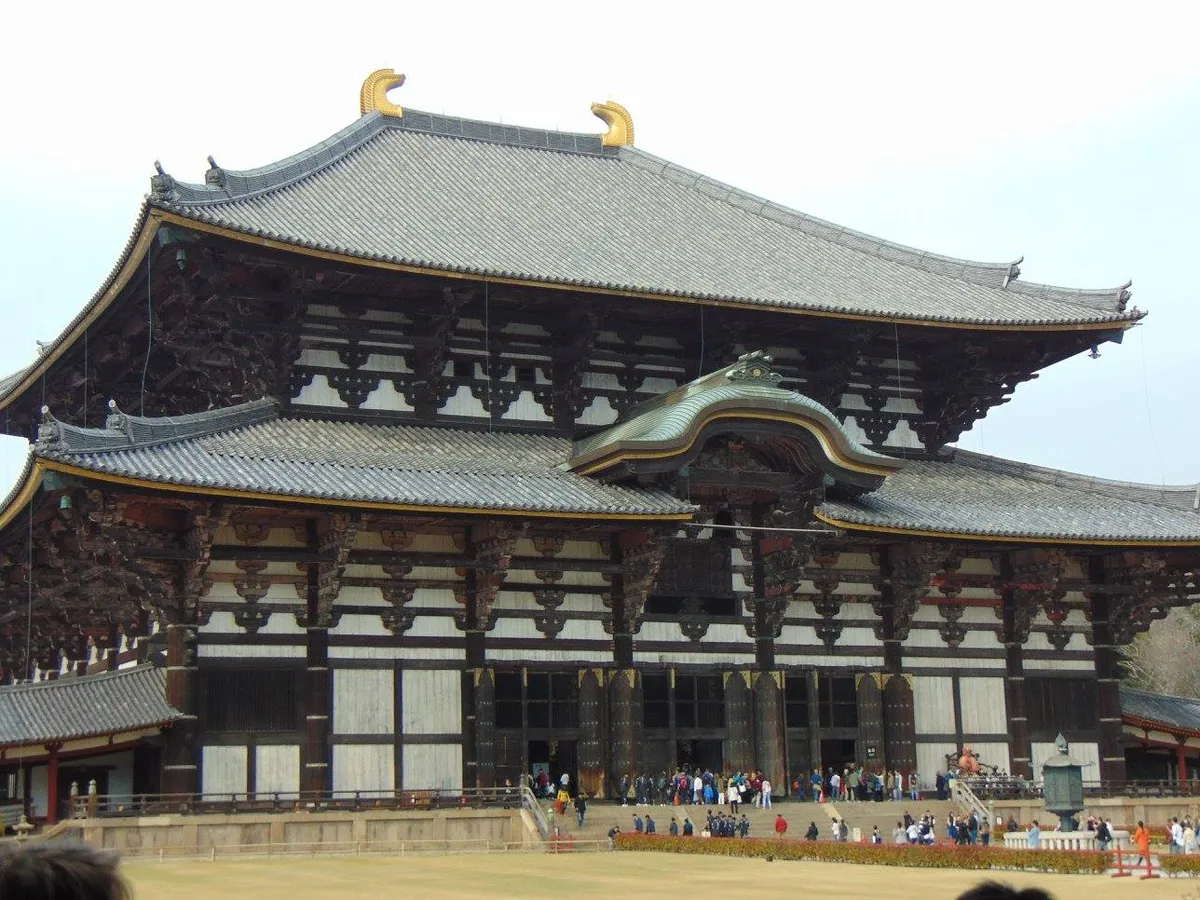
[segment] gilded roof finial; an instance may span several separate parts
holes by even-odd
[[[602,146],[632,146],[634,142],[634,127],[631,115],[624,107],[610,100],[604,103],[595,103],[591,105],[591,112],[607,124],[608,130],[602,137]]]
[[[393,69],[380,69],[373,72],[364,80],[360,92],[360,114],[365,115],[375,110],[386,116],[403,117],[403,108],[390,102],[386,97],[389,91],[404,84],[405,75],[396,73]]]

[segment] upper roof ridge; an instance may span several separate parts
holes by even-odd
[[[43,408],[43,418],[35,445],[36,454],[60,455],[108,450],[133,449],[205,436],[278,418],[280,408],[273,399],[261,399],[229,407],[187,415],[156,417],[131,416],[120,411],[114,401],[109,401],[110,414],[104,428],[87,428],[64,423],[54,418],[47,408]]]
[[[541,150],[614,158],[618,156],[620,147],[603,145],[604,135],[524,127],[406,109],[402,118],[385,115],[377,111],[369,112],[318,144],[276,162],[252,169],[236,170],[221,168],[210,155],[204,184],[181,182],[160,170],[152,179],[151,200],[170,206],[186,207],[246,199],[290,185],[322,170],[346,157],[384,131],[395,130]]]

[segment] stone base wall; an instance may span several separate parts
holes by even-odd
[[[77,820],[84,840],[96,847],[114,850],[127,857],[249,854],[405,852],[481,851],[507,844],[534,844],[540,840],[523,821],[519,810],[486,810],[330,812],[263,814],[257,813]]]
[[[1149,827],[1164,826],[1170,818],[1190,816],[1195,821],[1200,814],[1200,798],[1089,798],[1087,808],[1076,815],[1082,824],[1090,814],[1111,820],[1115,826],[1135,826],[1138,821],[1142,821]],[[1022,826],[1036,819],[1042,827],[1044,832],[1055,827],[1058,822],[1057,816],[1047,811],[1041,801],[1021,800],[1000,800],[988,805],[994,808],[996,815],[1006,822],[1011,813]]]

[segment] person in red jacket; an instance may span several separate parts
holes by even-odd
[[[777,815],[775,822],[775,832],[779,837],[783,837],[787,830],[788,824],[785,818],[781,815]]]

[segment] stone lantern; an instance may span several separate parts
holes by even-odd
[[[1079,826],[1073,815],[1085,807],[1083,791],[1082,763],[1070,757],[1068,744],[1061,732],[1054,742],[1058,753],[1045,761],[1043,765],[1043,795],[1046,809],[1059,817],[1062,831],[1077,831]]]

